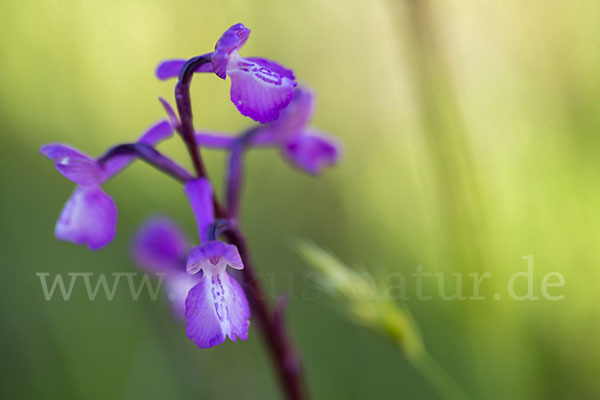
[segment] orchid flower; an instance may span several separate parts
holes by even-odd
[[[261,123],[271,122],[277,119],[280,111],[290,104],[296,84],[293,71],[271,60],[253,57],[243,58],[237,51],[246,43],[251,31],[239,22],[229,28],[216,43],[214,52],[204,55],[211,58],[211,63],[204,64],[197,68],[195,72],[212,72],[222,79],[230,78],[231,82],[230,98],[242,115],[247,116]],[[178,76],[186,61],[182,59],[175,59],[161,62],[156,69],[156,76],[163,81]]]
[[[201,178],[185,183],[185,192],[192,207],[197,222],[202,244],[191,249],[187,261],[187,271],[191,274],[203,273],[199,282],[190,290],[185,303],[186,307],[185,316],[187,321],[186,334],[196,345],[202,348],[212,347],[221,344],[227,335],[234,342],[237,338],[247,340],[250,312],[245,293],[237,281],[227,272],[227,267],[239,270],[244,268],[240,255],[236,246],[218,240],[217,224],[215,224],[212,192],[212,188],[208,180]]]
[[[185,185],[185,191],[192,205],[203,240],[203,244],[190,250],[190,246],[180,228],[172,221],[164,217],[155,217],[150,219],[141,226],[133,241],[132,256],[140,268],[151,273],[160,273],[165,275],[165,284],[173,313],[179,319],[187,319],[186,331],[191,340],[202,348],[215,346],[222,343],[228,335],[234,342],[238,337],[247,340],[250,313],[245,295],[238,282],[225,271],[227,266],[237,269],[243,269],[243,263],[235,246],[211,238],[214,221],[214,214],[212,204],[212,188],[206,179],[192,180]]]
[[[116,233],[117,215],[117,210],[113,199],[101,189],[101,185],[115,175],[132,162],[135,156],[125,154],[112,158],[105,163],[101,163],[97,160],[65,144],[55,143],[42,146],[40,152],[48,158],[54,160],[55,167],[64,176],[78,185],[64,207],[55,226],[55,236],[59,239],[85,245],[94,250],[104,247],[113,239]],[[138,139],[138,143],[152,146],[171,135],[174,130],[168,121],[160,121],[152,126]]]
[[[324,167],[334,165],[341,156],[341,143],[335,139],[322,132],[308,128],[314,112],[315,106],[315,96],[311,90],[303,88],[299,88],[295,90],[293,99],[290,105],[282,111],[279,119],[266,126],[262,132],[256,137],[255,142],[271,143],[279,147],[283,157],[293,165],[312,175],[318,175]]]
[[[299,87],[294,90],[294,96],[289,106],[282,110],[278,119],[268,124],[257,127],[249,141],[250,146],[269,146],[278,148],[284,158],[293,165],[312,175],[318,175],[324,167],[334,165],[341,156],[341,143],[334,138],[324,133],[308,127],[313,115],[315,106],[315,95],[308,89]],[[197,132],[196,139],[200,146],[223,148],[231,148],[236,140],[235,136],[205,132]]]

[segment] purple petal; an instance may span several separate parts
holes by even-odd
[[[202,280],[203,276],[202,274],[196,275],[190,275],[184,272],[174,272],[170,271],[166,277],[165,282],[167,293],[167,297],[170,303],[172,311],[176,318],[180,320],[184,320],[186,307],[185,304],[186,299],[190,290]]]
[[[242,114],[262,123],[270,122],[278,118],[280,110],[288,106],[292,99],[295,82],[267,68],[246,60],[237,55],[230,60],[227,71],[231,81],[231,100]]]
[[[97,185],[103,182],[103,169],[90,157],[69,146],[61,144],[49,144],[41,147],[40,152],[48,158],[54,160],[55,166],[60,173],[68,179],[80,185]]]
[[[250,30],[240,23],[238,23],[230,27],[221,37],[217,42],[215,46],[215,51],[212,55],[211,59],[213,68],[216,75],[223,79],[226,79],[229,60],[231,53],[238,50],[244,45],[248,38],[250,33]]]
[[[180,123],[178,118],[174,110],[167,100],[162,97],[158,98],[169,117],[170,122],[173,128],[177,129],[179,127]]]
[[[171,60],[166,60],[159,63],[156,69],[155,74],[158,79],[162,80],[166,80],[178,77],[181,70],[187,60],[183,59],[175,59]],[[197,73],[206,72],[213,72],[213,68],[211,63],[206,63],[197,68],[195,72]]]
[[[150,127],[138,138],[137,142],[153,146],[157,144],[164,139],[172,135],[173,131],[173,126],[167,120],[161,120]],[[104,163],[104,181],[109,179],[115,175],[131,163],[136,158],[134,155],[122,154],[111,158]]]
[[[291,139],[292,136],[300,134],[304,132],[313,116],[315,105],[314,94],[308,89],[299,87],[295,89],[293,98],[289,105],[280,112],[279,118],[266,126],[253,138],[252,143],[258,145],[265,143],[280,143]]]
[[[166,217],[154,217],[145,222],[140,228],[134,238],[132,245],[132,254],[134,259],[140,268],[153,272],[184,271],[187,253],[190,246],[181,230],[176,224]]]
[[[189,291],[185,304],[186,308],[185,312],[186,326],[186,334],[199,348],[207,348],[219,345],[224,342],[226,336],[215,311],[215,302],[211,302],[212,298],[210,280],[204,276],[201,281]]]
[[[226,293],[225,299],[227,306],[225,311],[230,311],[228,315],[230,324],[227,333],[227,335],[231,341],[236,341],[236,336],[244,341],[248,339],[248,333],[250,314],[250,310],[244,290],[235,278],[231,277],[228,273],[224,273],[223,285]]]
[[[282,147],[282,151],[285,157],[293,164],[311,175],[318,175],[324,167],[334,165],[341,156],[341,146],[336,140],[324,135],[319,135],[312,133],[306,133],[295,136]]]
[[[181,69],[187,60],[183,59],[175,59],[171,60],[166,60],[159,63],[155,71],[156,77],[160,80],[165,80],[176,77],[178,76]]]
[[[214,209],[211,183],[206,179],[200,178],[195,180],[189,181],[185,184],[184,189],[186,195],[190,203],[197,222],[199,235],[201,241],[205,241],[207,237],[208,228],[214,221]]]
[[[290,105],[281,111],[280,118],[272,123],[273,127],[281,131],[282,136],[298,134],[307,127],[314,113],[315,105],[315,97],[312,91],[306,88],[298,88],[294,91],[294,95]]]
[[[171,136],[174,130],[173,126],[170,122],[165,120],[161,120],[153,125],[139,137],[137,142],[140,143],[146,144],[150,146],[154,146],[163,140]]]
[[[217,240],[206,241],[202,246],[193,247],[190,252],[187,261],[186,269],[189,274],[195,274],[201,270],[208,271],[223,270],[228,266],[240,270],[244,268],[240,255],[236,246]]]
[[[235,140],[235,136],[223,133],[205,132],[197,131],[195,136],[197,144],[204,147],[219,148],[229,149],[234,144]]]
[[[116,207],[112,198],[105,193],[100,187],[85,187],[79,186],[75,190],[66,204],[62,211],[55,227],[55,234],[58,239],[72,242],[78,244],[85,244],[92,250],[98,249],[106,245],[112,240],[116,233],[117,213]]]
[[[213,347],[222,343],[227,335],[233,342],[238,338],[247,340],[250,314],[248,303],[244,292],[236,280],[225,272],[212,274],[205,274],[202,281],[191,289],[185,302],[186,306],[185,317],[187,321],[186,328],[186,334],[198,347],[203,348]]]

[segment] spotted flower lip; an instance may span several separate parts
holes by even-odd
[[[185,316],[187,321],[186,328],[186,335],[200,348],[209,348],[223,343],[228,336],[234,342],[238,338],[244,341],[248,338],[250,311],[245,294],[239,283],[226,272],[206,269],[202,280],[190,290],[185,302],[186,307]]]
[[[267,123],[277,119],[281,110],[288,106],[293,97],[294,87],[297,85],[293,71],[269,59],[257,57],[243,58],[238,52],[248,39],[251,31],[239,22],[229,28],[216,43],[214,52],[207,54],[211,61],[198,67],[194,72],[212,72],[222,79],[230,78],[231,82],[230,98],[242,115],[247,116],[261,123]],[[178,76],[186,61],[181,59],[174,59],[161,62],[156,69],[157,78],[163,80]]]
[[[240,269],[244,268],[240,255],[236,246],[219,241],[211,227],[215,223],[212,196],[212,188],[208,180],[200,178],[186,183],[184,189],[196,218],[202,245],[192,248],[187,259],[187,271],[191,274],[201,273],[200,281],[190,290],[185,302],[186,334],[198,347],[205,348],[212,347],[223,343],[227,336],[234,342],[238,338],[246,341],[248,334],[250,311],[245,293],[237,281],[228,273],[227,268]]]
[[[120,155],[109,160],[103,165],[93,158],[67,145],[58,143],[46,144],[40,148],[41,154],[54,161],[56,169],[64,176],[78,185],[62,210],[55,227],[55,236],[59,239],[81,245],[86,245],[93,250],[99,249],[110,243],[116,234],[117,210],[113,199],[101,189],[101,185],[119,172],[133,161],[135,157],[131,155]],[[170,123],[166,121],[160,121],[152,126],[138,139],[139,143],[154,145],[172,134],[173,129]]]

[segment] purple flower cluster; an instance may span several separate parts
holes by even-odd
[[[174,314],[186,320],[186,334],[198,347],[205,348],[220,344],[227,338],[247,340],[252,298],[245,279],[239,283],[233,270],[248,271],[248,262],[238,248],[241,235],[237,218],[242,174],[242,158],[245,151],[254,147],[274,147],[291,164],[312,175],[320,174],[324,167],[334,165],[339,159],[341,146],[335,139],[308,127],[314,111],[314,94],[308,89],[299,87],[292,71],[273,61],[263,58],[244,58],[237,52],[249,38],[250,30],[240,23],[229,28],[217,42],[214,51],[188,60],[170,60],[160,63],[155,74],[160,79],[179,78],[175,90],[178,115],[165,100],[160,98],[169,118],[153,125],[135,142],[117,145],[96,159],[64,144],[50,144],[42,146],[41,153],[53,161],[57,170],[77,186],[61,212],[55,228],[55,237],[97,250],[106,246],[116,235],[117,211],[114,201],[102,188],[102,184],[139,158],[181,182],[196,219],[201,246],[192,246],[175,223],[164,217],[153,217],[142,225],[132,242],[132,256],[139,267],[149,272],[166,273],[166,284]],[[230,99],[241,113],[260,123],[237,135],[194,130],[189,102],[189,81],[194,73],[213,73],[222,79],[231,78]],[[211,184],[204,172],[199,151],[203,147],[221,148],[229,153],[226,208],[222,208],[214,195]],[[197,171],[195,176],[155,148],[159,142],[171,136],[176,130],[187,146]]]

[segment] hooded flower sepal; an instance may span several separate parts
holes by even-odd
[[[248,335],[250,312],[245,293],[237,281],[227,271],[227,266],[237,269],[244,269],[237,247],[217,240],[207,241],[204,245],[192,249],[188,258],[187,269],[189,273],[202,272],[202,280],[190,290],[185,303],[186,307],[185,316],[187,321],[186,330],[187,335],[199,348],[207,348],[219,345],[228,337],[233,341],[239,338],[245,341]]]

